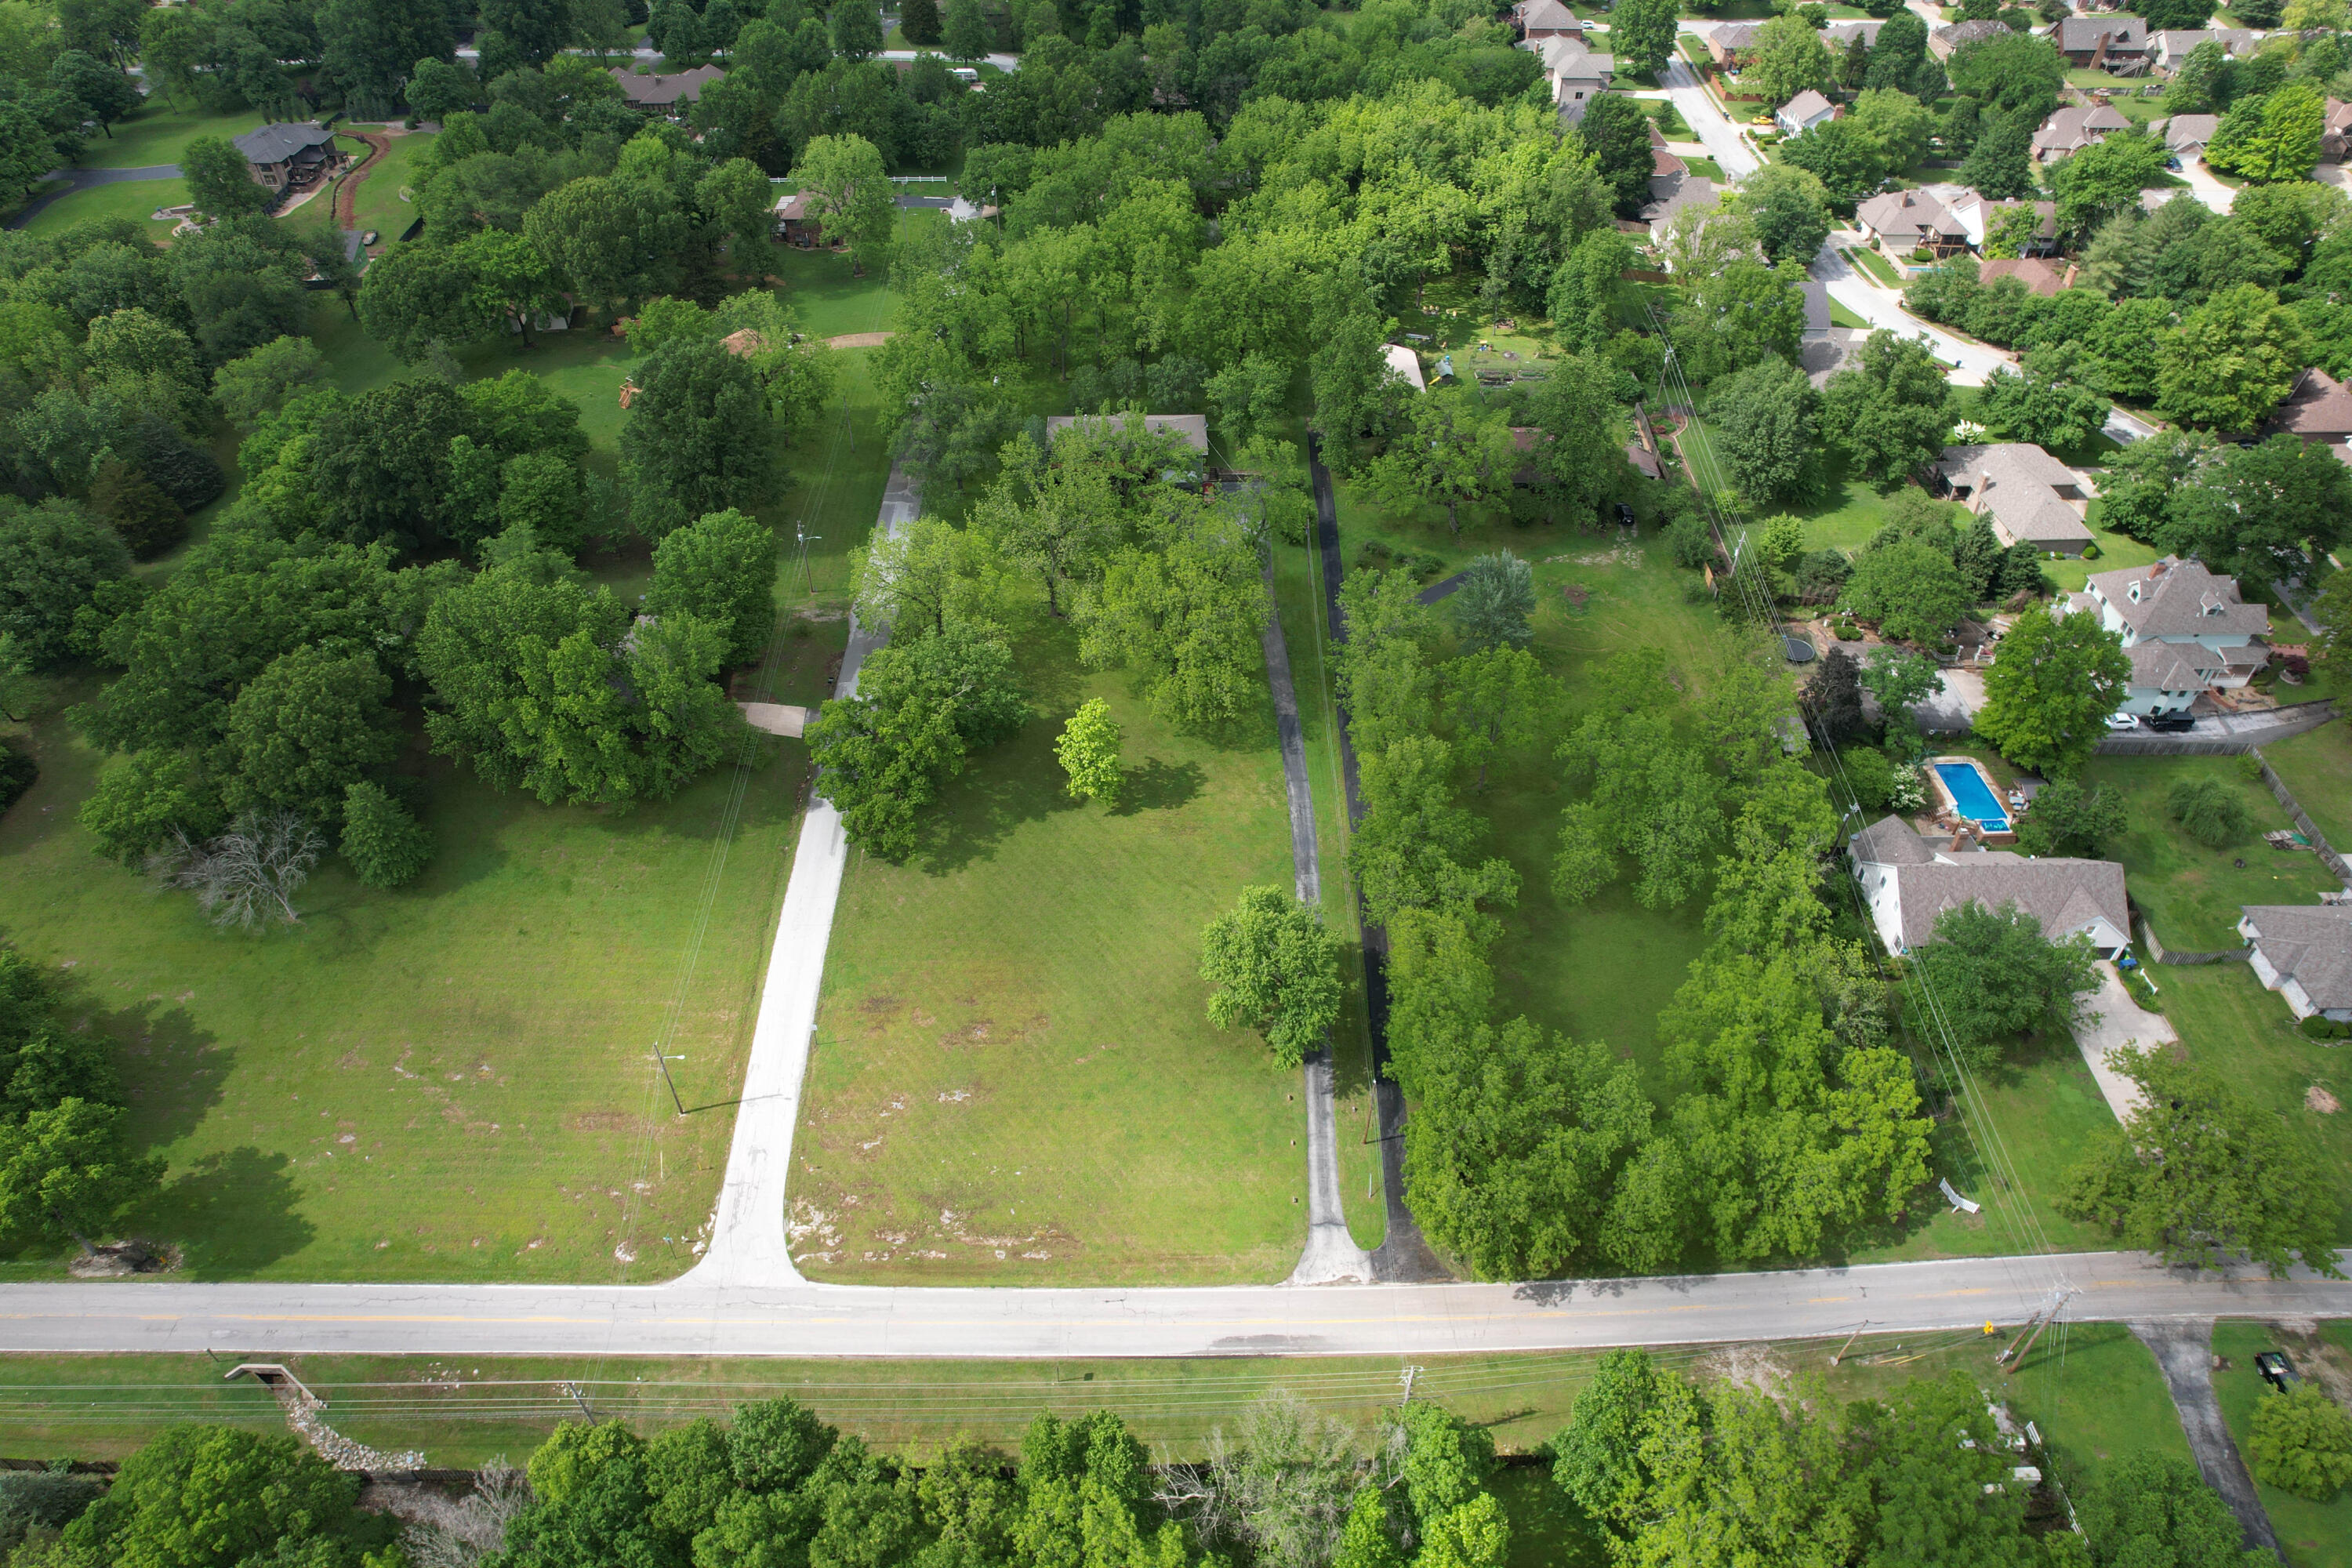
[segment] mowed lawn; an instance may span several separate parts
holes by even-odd
[[[1269,708],[1253,714],[1240,741],[1224,745],[1171,731],[1133,700],[1126,676],[1082,672],[1069,629],[1034,616],[1015,636],[1038,713],[1016,739],[980,757],[943,792],[925,847],[901,867],[854,852],[833,934],[793,1186],[794,1252],[805,1271],[821,1279],[908,1283],[1197,1283],[1278,1280],[1294,1266],[1305,1234],[1298,1075],[1275,1068],[1258,1036],[1212,1028],[1197,968],[1201,930],[1248,884],[1292,885],[1286,814]],[[1094,695],[1107,699],[1125,730],[1126,797],[1116,812],[1070,800],[1051,745],[1068,712]]]
[[[150,239],[162,244],[169,240],[173,221],[154,221],[152,215],[158,210],[189,201],[184,180],[173,177],[157,180],[126,181],[87,187],[58,197],[32,216],[25,226],[26,232],[41,236],[56,235],[84,222],[126,218],[142,225]]]
[[[176,107],[161,97],[151,98],[128,117],[89,139],[77,165],[89,168],[138,167],[178,163],[188,142],[201,135],[229,139],[261,127],[265,121],[258,112],[247,110],[224,115],[207,115],[195,110]]]
[[[2224,1320],[2215,1323],[2211,1343],[2215,1357],[2227,1363],[2213,1372],[2214,1391],[2226,1424],[2242,1455],[2248,1454],[2253,1417],[2260,1402],[2273,1395],[2254,1367],[2253,1357],[2263,1350],[2284,1348],[2303,1373],[2338,1399],[2352,1361],[2337,1344],[2321,1340],[2304,1324],[2284,1331],[2279,1326],[2242,1320]],[[2346,1568],[2352,1563],[2352,1491],[2340,1490],[2327,1501],[2312,1501],[2268,1485],[2256,1477],[2257,1492],[2277,1534],[2288,1568]],[[2315,1362],[2327,1357],[2333,1376],[2324,1381],[2314,1377]]]
[[[683,1270],[723,1169],[737,1090],[807,766],[798,742],[758,742],[749,774],[724,767],[668,801],[619,813],[541,805],[413,750],[402,766],[425,777],[437,855],[423,879],[395,892],[362,889],[331,856],[299,898],[302,925],[248,935],[212,928],[192,902],[99,857],[73,817],[100,761],[51,705],[31,734],[42,777],[0,823],[0,927],[71,986],[70,1014],[118,1043],[136,1145],[169,1162],[163,1192],[130,1215],[122,1232],[180,1247],[193,1279],[654,1279]],[[832,649],[814,637],[785,642],[784,700],[814,701]],[[685,1093],[715,1109],[681,1120],[661,1102],[650,1050],[666,1040]],[[62,1257],[0,1265],[0,1278],[54,1274]]]
[[[2247,964],[2229,963],[2198,966],[2154,966],[2165,1009],[2194,1060],[2211,1067],[2257,1105],[2277,1115],[2288,1131],[2318,1151],[2339,1204],[2336,1243],[2352,1245],[2352,1112],[2318,1108],[2326,1104],[2352,1105],[2352,1061],[2342,1044],[2314,1041],[2301,1035],[2284,999],[2262,987]]]
[[[370,124],[361,129],[389,135],[387,152],[366,168],[353,201],[354,229],[378,231],[380,246],[395,244],[420,215],[414,202],[411,184],[416,165],[436,140],[434,133],[407,132],[395,123],[390,126]]]
[[[439,855],[420,882],[392,894],[360,889],[331,855],[304,893],[302,928],[239,937],[206,926],[189,902],[98,858],[74,817],[100,762],[62,717],[97,685],[87,679],[51,689],[29,737],[44,771],[38,785],[0,821],[0,923],[26,951],[65,967],[93,1023],[121,1041],[138,1138],[170,1162],[164,1194],[124,1229],[180,1247],[194,1278],[654,1279],[683,1270],[715,1194],[809,764],[799,742],[757,742],[750,773],[721,768],[666,802],[619,813],[543,805],[413,748],[401,766],[425,779]],[[870,381],[856,351],[839,355],[847,413],[784,452],[789,482],[759,514],[778,531],[778,605],[790,627],[764,674],[737,677],[738,694],[817,703],[844,640],[846,553],[871,531],[885,472]],[[475,376],[528,367],[581,403],[597,466],[614,462],[627,345],[593,330],[476,347],[460,357]],[[337,385],[353,394],[408,374],[330,298],[312,315]],[[648,547],[634,539],[583,563],[626,600],[642,591],[651,572]],[[656,1095],[651,1047],[664,1038],[694,1114],[681,1121]],[[61,1258],[0,1265],[0,1277],[53,1273]],[[812,534],[806,574],[794,570],[794,528]]]
[[[2083,769],[2083,784],[2115,787],[2125,797],[2128,823],[2122,836],[2101,849],[2125,867],[2130,894],[2167,947],[2189,952],[2235,950],[2243,944],[2236,931],[2242,904],[2315,904],[2317,892],[2342,886],[2315,856],[2305,850],[2276,850],[2261,837],[2264,831],[2292,828],[2292,823],[2264,783],[2245,775],[2239,757],[2094,757]],[[2189,837],[2168,810],[2168,794],[2179,780],[2213,778],[2243,801],[2252,825],[2242,839],[2217,850]]]
[[[2341,718],[2315,730],[2263,748],[2263,756],[2305,813],[2340,855],[2352,850],[2352,723]],[[2283,699],[2293,688],[2277,688]]]

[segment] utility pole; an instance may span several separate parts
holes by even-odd
[[[662,1053],[657,1041],[654,1048],[654,1055],[671,1094],[677,1115],[682,1118],[688,1113],[684,1106],[667,1066],[668,1061],[674,1059],[688,1059],[682,1055],[671,1057]]]
[[[1399,1375],[1403,1390],[1403,1405],[1409,1407],[1417,1375],[1424,1369],[1418,1366],[1406,1366]]]
[[[814,542],[821,542],[822,536],[807,535],[803,523],[796,525],[796,562],[803,577],[804,592],[813,600],[814,596],[813,570],[809,558],[807,546]]]
[[[564,1381],[557,1385],[561,1391],[576,1404],[585,1418],[593,1424],[596,1418],[593,1409],[578,1384]]]
[[[1831,1367],[1838,1366],[1846,1352],[1868,1325],[1869,1321],[1865,1320],[1856,1327],[1841,1346],[1829,1359]]]
[[[2055,1292],[2050,1304],[2034,1315],[2021,1341],[2002,1352],[1996,1359],[1996,1364],[2012,1372],[2023,1363],[2026,1355],[2039,1337],[2056,1318],[2074,1291],[2071,1288],[2063,1288]]]

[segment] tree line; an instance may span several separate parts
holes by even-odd
[[[645,1434],[620,1421],[561,1424],[520,1471],[493,1460],[465,1495],[359,1509],[360,1476],[337,1471],[292,1436],[197,1425],[167,1428],[126,1459],[110,1487],[65,1475],[0,1475],[0,1537],[13,1568],[71,1568],[136,1561],[163,1568],[740,1568],[784,1563],[824,1568],[1034,1568],[1080,1563],[1142,1568],[1502,1568],[1516,1545],[1491,1433],[1424,1399],[1352,1425],[1276,1389],[1213,1431],[1199,1459],[1159,1462],[1114,1413],[1034,1417],[1013,1452],[960,1437],[920,1464],[879,1452],[783,1398]],[[2227,1507],[2185,1461],[2141,1452],[2105,1460],[2092,1475],[2020,1434],[2012,1413],[1964,1370],[1908,1380],[1870,1398],[1834,1402],[1818,1379],[1687,1379],[1641,1351],[1604,1354],[1562,1428],[1543,1447],[1539,1504],[1562,1521],[1564,1540],[1630,1563],[1897,1565],[1979,1562],[2055,1568],[2257,1568]],[[2257,1468],[2317,1498],[2342,1485],[2352,1424],[2306,1384],[2296,1398],[2270,1395],[2257,1419]]]

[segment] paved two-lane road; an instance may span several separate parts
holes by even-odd
[[[2352,1316],[2352,1283],[2167,1271],[2137,1254],[2085,1254],[2056,1258],[1992,1258],[1595,1283],[1055,1289],[879,1289],[814,1285],[610,1287],[100,1283],[0,1287],[0,1351],[187,1352],[207,1349],[258,1353],[709,1355],[931,1358],[1021,1358],[1486,1352],[1829,1336],[1869,1321],[1874,1333],[2020,1324],[2063,1279],[2075,1288],[2071,1320],[2141,1321],[2217,1316]]]

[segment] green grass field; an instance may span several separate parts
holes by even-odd
[[[2263,841],[2262,833],[2293,825],[2263,782],[2243,776],[2238,757],[2095,757],[2083,769],[2083,784],[2112,786],[2123,795],[2128,814],[2126,832],[2102,851],[2125,866],[2130,892],[2166,947],[2191,951],[2234,950],[2242,944],[2235,931],[2242,904],[2314,904],[2317,892],[2341,885],[2316,857],[2305,851],[2277,851]],[[2243,802],[2253,826],[2242,841],[2218,850],[2190,838],[2168,811],[2167,794],[2177,781],[2193,778],[2214,778]]]
[[[2213,1373],[2215,1391],[2225,1421],[2242,1455],[2247,1455],[2253,1415],[2260,1402],[2272,1394],[2253,1366],[2253,1355],[2265,1349],[2284,1348],[2308,1378],[2318,1342],[2309,1332],[2284,1333],[2276,1326],[2240,1320],[2224,1320],[2215,1324],[2212,1339],[2214,1354],[2228,1363]],[[2277,1534],[2288,1568],[2344,1568],[2352,1563],[2352,1491],[2338,1491],[2330,1501],[2311,1501],[2268,1485],[2256,1477],[2256,1490]],[[2339,1376],[2352,1360],[2330,1346]]]
[[[42,777],[0,824],[0,920],[26,952],[65,972],[74,1016],[119,1043],[135,1141],[171,1165],[162,1194],[129,1217],[124,1232],[182,1246],[188,1277],[415,1279],[667,1278],[687,1267],[723,1166],[731,1119],[722,1108],[681,1121],[657,1109],[647,1041],[671,1040],[688,1093],[723,1108],[739,1082],[806,768],[798,742],[761,742],[730,835],[738,775],[730,767],[697,781],[673,801],[623,813],[541,806],[412,750],[401,765],[426,780],[436,858],[419,882],[394,893],[362,889],[331,858],[299,898],[303,925],[249,936],[212,929],[190,902],[99,858],[73,816],[100,760],[67,726],[54,701],[30,733]],[[789,639],[780,684],[789,701],[816,698],[832,639]],[[708,939],[696,946],[706,879],[722,843]],[[0,1277],[47,1277],[61,1258],[0,1265]]]
[[[2264,757],[2306,814],[2340,855],[2352,849],[2352,729],[2341,717],[2337,721],[2262,749]],[[2294,689],[2279,688],[2283,694]]]
[[[2352,1245],[2352,1123],[2345,1112],[2315,1110],[2310,1092],[2315,1087],[2339,1104],[2352,1103],[2352,1068],[2341,1045],[2330,1046],[2301,1037],[2284,1000],[2261,987],[2249,966],[2237,963],[2201,966],[2155,966],[2165,1010],[2195,1060],[2213,1067],[2253,1102],[2272,1111],[2318,1152],[2340,1198],[2336,1242]]]
[[[94,683],[53,682],[28,736],[44,769],[38,786],[0,822],[0,921],[27,952],[66,966],[92,1022],[121,1040],[139,1138],[171,1162],[164,1194],[125,1228],[182,1247],[195,1278],[658,1279],[685,1268],[724,1163],[735,1092],[807,772],[798,742],[761,742],[711,904],[709,939],[693,950],[704,888],[739,781],[732,768],[698,780],[673,801],[621,814],[553,807],[496,793],[416,744],[402,764],[426,781],[439,858],[419,884],[389,895],[357,888],[331,858],[308,888],[304,927],[247,939],[212,931],[187,902],[98,858],[73,817],[100,762],[61,717]],[[780,606],[839,615],[849,552],[871,530],[886,471],[865,350],[839,354],[845,411],[786,452],[792,481],[760,514],[778,531]],[[461,357],[473,375],[530,367],[581,403],[596,464],[614,461],[626,344],[589,331],[479,346]],[[842,620],[800,618],[780,646],[773,694],[782,701],[816,702],[846,629]],[[315,308],[314,332],[344,390],[356,393],[405,373],[331,299]],[[686,1092],[712,1108],[684,1121],[654,1112],[647,1043],[663,1033],[674,993],[684,996],[674,1031]],[[584,563],[625,599],[643,590],[651,566],[641,540]],[[0,1277],[43,1277],[60,1260],[35,1258],[0,1267]],[[805,577],[791,571],[795,526],[813,535]],[[858,281],[868,314],[887,310],[879,279]]]
[[[416,163],[434,142],[433,135],[404,132],[392,137],[386,153],[366,170],[353,204],[354,227],[360,231],[377,230],[382,246],[395,243],[420,215],[413,201],[403,199],[402,192],[409,187]],[[395,126],[368,125],[368,131],[401,131]]]
[[[227,139],[258,128],[263,122],[261,115],[250,110],[216,117],[177,108],[159,99],[152,99],[111,128],[111,138],[101,132],[87,144],[78,164],[89,168],[140,167],[178,163],[188,141],[202,135]]]
[[[902,867],[854,854],[835,926],[809,1078],[794,1191],[797,1258],[818,1279],[910,1283],[1203,1282],[1279,1279],[1294,1264],[1305,1233],[1297,1075],[1276,1069],[1257,1036],[1212,1028],[1197,969],[1200,929],[1251,883],[1292,884],[1286,816],[1269,708],[1252,715],[1238,742],[1223,745],[1171,731],[1131,697],[1126,677],[1083,672],[1069,627],[1037,616],[1015,634],[1038,713],[1014,741],[980,757],[944,793],[928,844]],[[1051,744],[1068,711],[1095,695],[1108,700],[1126,733],[1127,797],[1116,812],[1069,799]]]
[[[1900,280],[1893,267],[1880,255],[1865,247],[1857,247],[1840,252],[1851,262],[1882,286],[1891,288],[1901,287]]]
[[[44,207],[25,225],[26,233],[53,236],[85,221],[128,219],[142,224],[150,238],[159,243],[168,241],[173,222],[152,220],[152,212],[188,202],[185,182],[175,177],[167,179],[128,181],[88,187],[58,197]]]
[[[285,1362],[305,1384],[328,1398],[327,1420],[341,1434],[382,1448],[421,1447],[434,1466],[472,1466],[500,1453],[518,1463],[578,1406],[558,1384],[575,1383],[600,1416],[620,1416],[646,1433],[760,1398],[790,1397],[879,1448],[921,1459],[964,1435],[1012,1448],[1039,1410],[1068,1417],[1104,1408],[1120,1415],[1146,1443],[1180,1459],[1201,1456],[1211,1434],[1270,1389],[1288,1390],[1318,1411],[1367,1429],[1397,1401],[1402,1361],[1385,1357],[1000,1362],[612,1357],[567,1358],[293,1356]],[[1838,1401],[1884,1396],[1905,1383],[1961,1368],[2011,1402],[2071,1463],[2087,1468],[2144,1448],[2186,1458],[2187,1447],[2154,1362],[2124,1328],[2076,1324],[2048,1336],[2016,1373],[1996,1373],[1988,1343],[1974,1332],[1861,1336],[1834,1370],[1826,1362],[1843,1337],[1740,1347],[1776,1383],[1817,1375]],[[201,1420],[278,1430],[283,1416],[268,1395],[249,1380],[222,1381],[238,1353],[222,1346],[207,1354],[0,1356],[0,1416],[16,1455],[120,1458],[169,1420]],[[1504,1455],[1533,1455],[1565,1425],[1600,1356],[1593,1352],[1416,1357],[1415,1391],[1492,1432]],[[1498,1487],[1511,1508],[1515,1530],[1548,1522],[1543,1539],[1572,1542],[1571,1523],[1549,1504],[1547,1467],[1511,1469]],[[1724,1346],[1695,1345],[1654,1349],[1653,1360],[1688,1377],[1716,1377],[1725,1370]],[[1561,1560],[1530,1553],[1522,1538],[1512,1561],[1533,1564]]]
[[[1973,1216],[1949,1208],[1931,1187],[1903,1226],[1858,1238],[1851,1256],[1854,1262],[1881,1262],[1957,1256],[1998,1256],[2041,1250],[2044,1243],[2060,1251],[2103,1248],[2114,1245],[2104,1231],[2063,1217],[2055,1209],[2069,1169],[2081,1158],[2093,1133],[2116,1123],[2072,1039],[2021,1047],[2001,1067],[1975,1075],[1981,1106],[1938,1122],[1932,1135],[1931,1170],[1982,1206]],[[1985,1119],[1997,1131],[2000,1155],[2016,1184],[2001,1178],[1974,1135]]]

